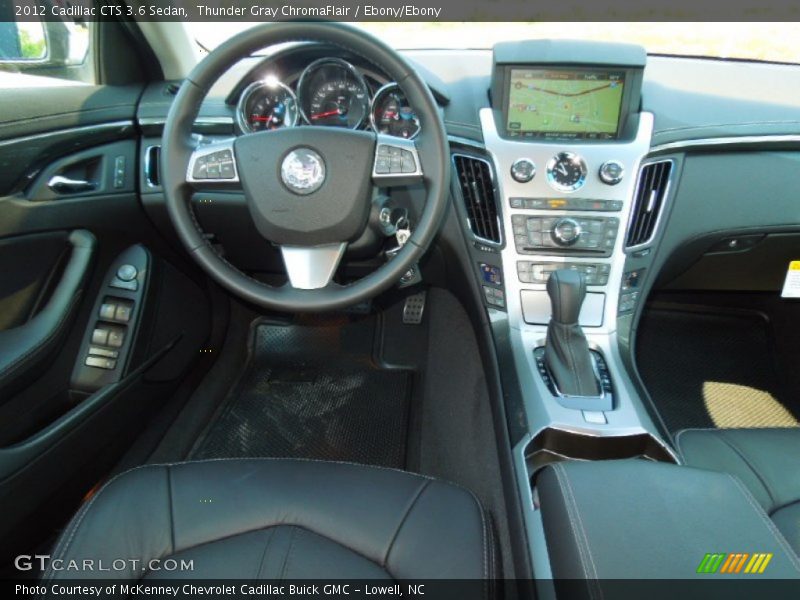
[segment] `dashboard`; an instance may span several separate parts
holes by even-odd
[[[235,111],[237,128],[240,135],[288,127],[315,126],[373,130],[378,133],[406,139],[414,139],[420,132],[419,118],[400,87],[375,70],[357,66],[340,56],[323,56],[316,59],[296,62],[281,72],[278,62],[270,60],[262,64],[247,77],[248,83],[234,94],[236,105]]]

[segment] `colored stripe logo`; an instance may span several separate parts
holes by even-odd
[[[748,574],[760,574],[764,572],[773,556],[773,553],[706,553],[696,571],[698,574],[737,574],[741,573]]]

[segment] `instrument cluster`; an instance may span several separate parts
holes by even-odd
[[[321,58],[307,65],[297,80],[294,88],[272,75],[253,82],[242,91],[236,109],[237,123],[241,132],[245,134],[296,126],[309,125],[355,129],[371,128],[378,133],[409,139],[415,138],[420,130],[420,123],[415,111],[398,85],[391,81],[373,92],[363,74],[349,62],[339,58]]]

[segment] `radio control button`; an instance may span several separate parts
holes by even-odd
[[[526,183],[531,181],[534,177],[536,173],[536,168],[534,162],[526,158],[522,158],[515,161],[511,166],[510,173],[514,180],[520,183]]]
[[[618,160],[609,160],[602,164],[599,170],[599,176],[601,180],[604,183],[608,185],[616,185],[622,181],[624,174],[624,167]]]
[[[582,230],[580,223],[574,219],[568,218],[562,218],[555,222],[551,234],[554,240],[558,245],[569,246],[575,244],[581,236]]]

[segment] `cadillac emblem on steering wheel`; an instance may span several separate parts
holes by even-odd
[[[291,192],[300,195],[308,195],[319,189],[323,183],[326,175],[325,164],[321,156],[311,148],[296,148],[286,155],[281,166],[281,173],[282,181]]]

